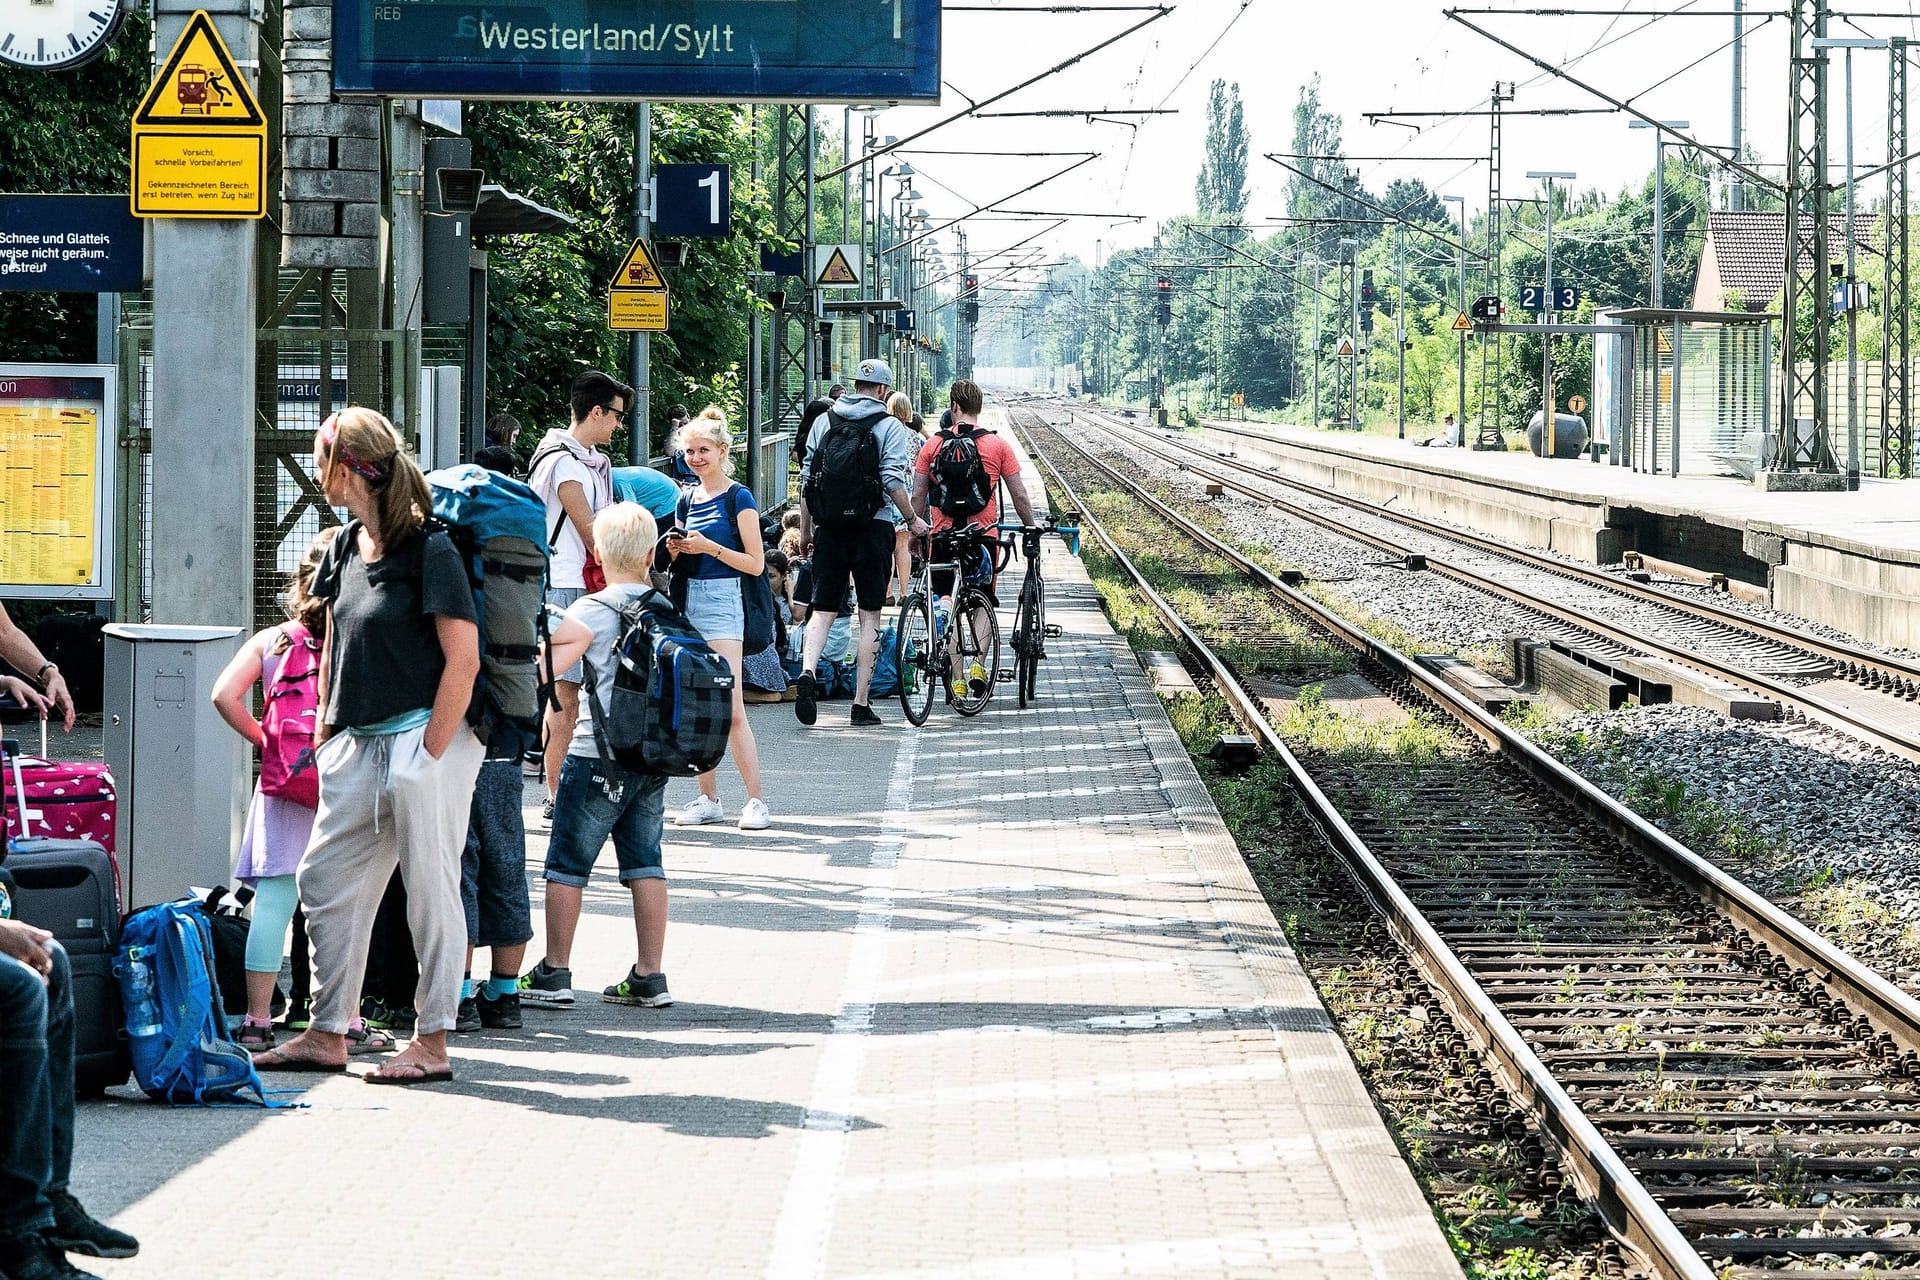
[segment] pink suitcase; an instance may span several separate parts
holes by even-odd
[[[22,754],[15,740],[0,742],[0,809],[5,813],[5,834],[8,840],[24,837],[43,837],[62,840],[89,840],[102,846],[111,857],[115,857],[116,787],[108,766],[98,762],[58,762]]]

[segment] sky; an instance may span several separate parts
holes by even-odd
[[[1606,105],[1448,17],[1437,0],[1178,0],[1168,16],[986,110],[1169,108],[1178,114],[1123,117],[1127,123],[1048,118],[969,119],[946,125],[904,148],[933,225],[1004,197],[1074,161],[1089,150],[1096,158],[1005,207],[1080,214],[1034,241],[1043,263],[1151,242],[1154,222],[1191,211],[1202,153],[1209,86],[1216,78],[1239,84],[1250,137],[1248,220],[1279,216],[1289,175],[1261,153],[1291,150],[1292,112],[1302,86],[1318,73],[1322,106],[1343,118],[1346,155],[1400,157],[1354,162],[1376,194],[1396,177],[1419,177],[1437,192],[1465,195],[1474,214],[1487,204],[1486,118],[1421,119],[1422,130],[1366,122],[1363,112],[1485,110],[1493,82],[1518,82],[1512,110]],[[1662,119],[1687,119],[1698,141],[1724,147],[1731,137],[1731,0],[1532,0],[1543,7],[1598,9],[1598,16],[1528,16],[1516,0],[1452,0],[1500,12],[1465,17],[1565,71]],[[1146,12],[1033,13],[1046,0],[966,0],[994,8],[951,10],[944,16],[942,104],[889,109],[876,115],[876,133],[905,137],[1047,69],[1150,15]],[[1574,171],[1578,187],[1612,195],[1652,172],[1654,137],[1619,114],[1532,118],[1514,114],[1504,128],[1503,190],[1509,196],[1538,193],[1528,170]],[[1788,97],[1786,35],[1785,0],[1747,0],[1745,141],[1770,163],[1783,160]],[[1855,150],[1862,169],[1885,160],[1886,53],[1855,53]],[[1045,222],[988,221],[981,214],[962,223],[976,259],[1047,226]],[[1912,17],[1833,20],[1832,35],[1920,36],[1920,24]],[[1837,181],[1844,135],[1840,53],[1831,72],[1830,137]],[[1016,156],[935,155],[929,149],[1014,151]],[[839,131],[841,111],[821,108],[820,128]],[[1853,6],[1883,12],[1911,9],[1905,0]],[[955,244],[950,231],[936,238],[950,254]],[[1478,161],[1419,159],[1479,154]],[[1885,190],[1880,179],[1861,198]]]

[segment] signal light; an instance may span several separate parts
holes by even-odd
[[[1372,306],[1376,298],[1373,273],[1371,269],[1367,269],[1363,273],[1361,288],[1361,300],[1364,305]]]

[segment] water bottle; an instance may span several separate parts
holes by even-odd
[[[4,867],[0,865],[0,920],[11,919],[14,913],[14,904],[17,893],[17,887],[11,875]]]
[[[128,1035],[131,1040],[139,1040],[146,1037],[157,1037],[162,1033],[161,1014],[155,998],[153,966],[147,948],[131,947],[128,956],[128,976],[125,992],[127,1000],[126,1018]]]
[[[946,625],[947,611],[943,603],[936,601],[934,608],[934,636],[936,640],[944,635]]]

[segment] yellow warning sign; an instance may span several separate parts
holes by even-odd
[[[1472,325],[1466,313],[1460,311],[1451,326],[1451,330],[1455,332],[1467,332],[1471,330]]]
[[[614,331],[637,332],[664,332],[668,329],[669,308],[667,292],[663,289],[640,289],[616,288],[608,292],[608,327]]]
[[[131,212],[139,217],[258,219],[266,216],[266,120],[259,103],[205,10],[193,14],[132,118]]]
[[[150,126],[210,125],[239,128],[265,128],[265,115],[205,10],[194,13],[132,119],[136,130]]]
[[[1656,329],[1656,344],[1658,352],[1664,354],[1671,354],[1673,350],[1673,345],[1667,329]]]
[[[1336,356],[1349,359],[1355,355],[1354,345],[1350,337],[1342,337],[1336,349]]]
[[[858,286],[860,282],[859,276],[849,260],[847,252],[849,246],[833,245],[821,247],[822,260],[814,281],[815,287],[846,286]]]
[[[650,245],[644,238],[637,238],[616,272],[612,285],[614,290],[665,290],[666,283]]]
[[[136,216],[258,219],[266,214],[265,186],[266,142],[264,132],[230,134],[145,130],[135,132],[133,143],[132,209]]]

